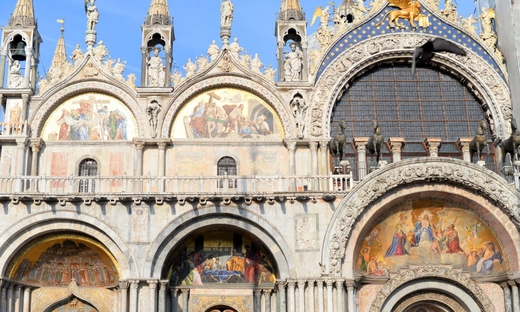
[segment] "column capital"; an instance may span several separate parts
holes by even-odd
[[[355,289],[353,288],[357,287],[358,282],[354,280],[345,280],[344,284],[346,285],[347,289]]]
[[[254,289],[254,292],[255,296],[261,296],[261,294],[265,291],[262,289]]]
[[[184,288],[180,289],[181,292],[184,296],[189,294],[190,293],[190,289],[188,288]]]
[[[508,280],[510,281],[507,281],[507,284],[512,287],[516,287],[517,286],[516,281],[512,280]]]
[[[457,141],[457,145],[459,149],[463,152],[469,152],[469,145],[472,139],[473,138],[459,138]]]
[[[38,153],[40,150],[42,146],[42,142],[41,138],[33,138],[31,139],[30,140],[30,146],[33,152]]]
[[[20,138],[16,139],[17,148],[18,147],[25,147],[28,141],[28,139],[26,138]]]
[[[167,145],[168,145],[168,143],[163,141],[161,141],[157,143],[159,151],[160,150],[165,150]]]
[[[333,286],[335,281],[330,279],[327,279],[325,282],[327,287],[331,287]]]
[[[366,151],[366,144],[368,143],[369,139],[369,137],[359,137],[357,138],[353,138],[353,143],[354,143],[357,150],[360,151]]]
[[[135,147],[135,148],[140,151],[144,150],[145,142],[141,140],[137,140],[135,138],[133,142]]]
[[[288,288],[295,288],[296,284],[296,281],[294,280],[291,280],[287,281],[287,284]]]
[[[429,153],[431,157],[438,157],[438,152],[441,145],[442,139],[440,138],[425,138],[424,141],[424,145],[426,149]]]
[[[122,289],[128,289],[129,285],[129,282],[127,281],[120,281],[119,283],[119,287]]]
[[[285,144],[287,148],[291,151],[295,151],[296,147],[296,141],[285,141]]]
[[[159,281],[157,280],[147,280],[147,284],[148,283],[150,289],[156,289]]]
[[[266,295],[270,295],[272,293],[273,289],[269,289],[265,288],[267,289],[262,289],[263,294]]]
[[[129,281],[130,283],[130,287],[133,291],[135,288],[135,291],[138,287],[140,281],[138,280],[131,280]]]
[[[507,289],[509,290],[509,286],[507,282],[502,282],[498,284],[502,287],[502,288]]]
[[[391,149],[392,153],[401,153],[405,145],[405,139],[402,137],[390,137],[387,141]]]
[[[309,142],[309,146],[311,150],[312,151],[317,151],[318,147],[318,142],[314,141],[310,141],[312,142]]]
[[[169,281],[167,280],[161,280],[160,283],[160,288],[162,289],[166,289],[169,284]]]
[[[276,287],[279,291],[280,290],[286,287],[287,285],[287,281],[283,280],[279,281],[276,281]]]

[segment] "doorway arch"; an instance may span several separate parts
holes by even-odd
[[[208,312],[238,312],[238,311],[230,307],[226,306],[215,306],[217,307],[213,307],[205,311]]]

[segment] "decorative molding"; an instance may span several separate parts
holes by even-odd
[[[428,157],[430,158],[411,159],[391,164],[370,174],[354,189],[343,199],[338,208],[327,231],[322,257],[322,276],[340,276],[340,268],[351,233],[357,221],[369,206],[391,190],[401,186],[417,183],[451,183],[471,190],[476,194],[491,201],[504,212],[517,228],[520,228],[520,208],[516,205],[520,200],[518,192],[502,178],[491,171],[475,164],[453,159],[437,157]]]
[[[319,78],[313,92],[310,96],[311,110],[313,112],[307,121],[311,126],[310,135],[316,137],[328,137],[330,132],[330,121],[333,108],[337,101],[349,87],[350,81],[372,65],[388,60],[405,59],[411,59],[414,47],[435,36],[416,33],[393,33],[371,38],[359,43],[344,51],[330,63]],[[485,105],[484,110],[493,117],[492,129],[497,137],[505,138],[509,133],[507,126],[503,121],[512,117],[512,106],[510,98],[510,91],[506,83],[494,68],[478,55],[470,50],[466,49],[467,56],[462,56],[445,53],[437,53],[433,61],[440,64],[444,69],[461,76],[468,80],[467,85],[475,89]],[[319,110],[323,111],[321,120],[317,118],[320,114],[314,112]]]
[[[476,300],[478,304],[482,305],[483,311],[490,312],[495,311],[493,304],[482,288],[470,278],[469,274],[460,272],[447,267],[437,266],[424,266],[405,270],[401,270],[399,274],[390,279],[380,290],[370,308],[369,312],[376,312],[380,311],[388,297],[390,295],[400,287],[405,284],[412,281],[431,277],[444,279],[459,287],[463,288],[467,292]],[[441,301],[446,304],[453,303],[452,301]],[[464,310],[454,310],[457,311],[466,311]],[[417,298],[415,296],[409,299]],[[411,302],[406,306],[410,306]]]

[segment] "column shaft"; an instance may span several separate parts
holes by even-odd
[[[324,287],[323,282],[322,280],[318,280],[317,284],[318,294],[318,311],[320,312],[324,312]]]
[[[308,312],[315,312],[315,306],[314,289],[315,285],[314,287],[315,281],[313,280],[309,280],[308,283],[308,293],[309,293],[307,305],[308,307]]]
[[[158,311],[161,312],[166,312],[166,290],[168,283],[167,281],[161,281],[159,293],[158,307]]]
[[[130,304],[129,311],[132,312],[137,312],[138,304],[138,291],[139,281],[137,280],[132,280],[134,281],[130,281]]]
[[[124,282],[120,282],[121,293],[120,310],[122,312],[127,312],[128,310],[128,291],[129,283],[126,281],[122,281]]]
[[[518,287],[515,281],[509,281],[508,283],[511,288],[511,293],[513,309],[513,312],[520,312],[520,301]]]
[[[512,312],[512,303],[511,292],[508,284],[506,283],[502,283],[500,285],[503,289],[504,295],[504,299],[505,311],[503,312]]]
[[[326,280],[327,294],[327,311],[329,312],[333,312],[333,281],[328,280],[327,282]]]
[[[294,281],[290,281],[288,282],[287,293],[287,311],[290,312],[295,312],[295,287],[296,283]]]
[[[23,300],[23,312],[29,312],[30,310],[30,302],[31,302],[30,298],[31,294],[31,290],[30,287],[25,287],[24,291]]]

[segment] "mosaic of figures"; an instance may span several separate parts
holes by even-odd
[[[177,252],[174,256],[173,266],[170,271],[170,284],[173,286],[181,285],[192,286],[200,286],[210,283],[252,283],[256,284],[267,283],[275,283],[276,279],[275,270],[269,257],[258,248],[254,246],[244,245],[245,251],[231,251],[231,247],[205,248],[201,248],[191,251],[188,248]]]
[[[226,138],[230,139],[241,138],[271,138],[275,139],[283,137],[281,132],[280,134],[281,123],[273,109],[257,96],[245,91],[233,88],[225,88],[211,90],[198,95],[184,106],[177,117],[173,127],[172,137],[179,138]]]
[[[35,257],[35,252],[23,258],[18,265],[12,278],[14,280],[32,283],[44,286],[58,286],[67,285],[74,281],[80,286],[105,286],[112,285],[118,282],[118,275],[115,268],[112,264],[105,260],[96,252],[81,242],[77,243],[71,240],[66,239],[61,242],[56,242],[52,246],[47,248],[37,256],[37,260],[30,260]]]
[[[49,141],[65,141],[88,140],[108,141],[109,140],[132,140],[136,131],[136,123],[130,110],[120,101],[112,97],[102,94],[89,93],[78,96],[68,100],[57,108],[50,116],[46,122],[41,135]]]
[[[390,272],[397,272],[399,268],[406,267],[410,264],[448,264],[476,275],[485,275],[502,273],[507,271],[507,260],[501,249],[500,245],[493,233],[481,220],[469,211],[447,202],[432,200],[408,202],[399,205],[383,216],[378,219],[361,242],[358,257],[357,268],[363,275],[382,276],[388,276]]]

